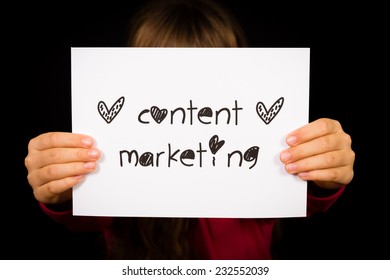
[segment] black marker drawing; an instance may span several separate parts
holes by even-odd
[[[219,141],[219,139],[218,135],[214,135],[214,136],[210,138],[209,142],[209,146],[210,150],[211,151],[214,156],[225,143],[225,141],[223,140]],[[215,166],[215,157],[213,157],[213,166]]]
[[[268,125],[275,117],[280,111],[282,107],[284,102],[284,98],[282,97],[280,97],[271,107],[268,111],[266,107],[262,102],[258,102],[256,106],[256,111],[259,116],[264,122],[264,123]]]
[[[167,148],[159,151],[140,151],[135,149],[127,150],[122,148],[119,152],[119,164],[121,168],[127,165],[135,167],[139,165],[143,167],[159,167],[165,164],[169,168],[174,167],[181,164],[186,167],[198,167],[202,168],[206,159],[207,161],[209,152],[212,152],[212,166],[216,166],[216,153],[224,146],[225,142],[224,140],[219,140],[218,135],[213,135],[209,141],[209,147],[210,151],[204,148],[201,142],[198,143],[198,147],[182,149],[171,143],[167,143]],[[252,146],[244,152],[240,150],[235,150],[227,154],[227,167],[235,166],[242,167],[244,163],[253,163],[248,169],[252,169],[257,163],[260,149],[258,146]],[[195,164],[197,160],[199,164]]]
[[[218,151],[225,143],[225,141],[223,140],[219,141],[219,139],[218,135],[214,135],[214,136],[210,138],[209,143],[210,151],[215,155]]]
[[[112,122],[112,121],[118,114],[122,108],[124,104],[125,98],[122,96],[114,103],[110,109],[108,109],[104,101],[100,101],[98,104],[97,109],[98,107],[98,111],[101,116],[108,124]]]
[[[152,106],[150,110],[151,114],[151,115],[156,122],[160,124],[165,118],[166,117],[168,112],[167,109],[161,109],[161,110],[156,106]]]
[[[226,119],[226,124],[233,124],[237,126],[239,123],[239,115],[243,108],[239,106],[236,99],[232,108],[224,107],[213,109],[209,106],[198,108],[190,98],[188,107],[181,106],[170,109],[161,109],[157,106],[153,106],[149,109],[143,109],[138,115],[138,122],[144,124],[150,124],[150,116],[156,123],[160,124],[164,121],[168,122],[172,125],[177,123],[193,125],[197,122],[204,125],[208,125],[213,124],[217,125],[224,122]]]

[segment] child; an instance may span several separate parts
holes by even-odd
[[[134,218],[90,217],[72,216],[71,206],[72,188],[77,185],[96,169],[100,154],[91,136],[64,132],[49,132],[38,136],[29,142],[25,164],[28,171],[28,180],[43,211],[56,221],[65,225],[72,230],[103,231],[107,247],[107,258],[123,259],[271,259],[272,235],[277,219],[183,218]],[[132,47],[244,47],[247,43],[241,27],[226,8],[214,1],[206,0],[165,0],[151,2],[138,12],[132,21],[128,45]],[[308,182],[307,212],[309,216],[318,211],[326,211],[341,195],[346,185],[350,183],[354,175],[353,169],[355,154],[351,147],[351,137],[343,131],[339,121],[322,118],[297,129],[285,137],[289,148],[281,152],[280,159],[288,173]]]

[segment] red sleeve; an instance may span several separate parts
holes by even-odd
[[[276,219],[246,219],[210,218],[199,218],[197,227],[193,233],[193,237],[196,247],[202,258],[211,259],[271,259],[270,249],[271,247],[272,235],[274,228]],[[344,191],[345,187],[343,187],[327,196],[319,197],[309,194],[307,196],[307,212],[309,216],[316,212],[322,212],[326,211],[337,201]]]
[[[313,214],[317,212],[324,212],[328,210],[339,198],[345,190],[345,186],[336,191],[336,192],[329,196],[323,197],[318,197],[308,194],[307,197],[307,216],[311,216]]]
[[[59,212],[54,211],[50,209],[42,203],[40,203],[40,206],[44,213],[45,213],[51,218],[55,221],[59,223],[64,225],[71,230],[76,231],[99,231],[106,227],[110,225],[113,217],[103,217],[81,216],[72,216],[72,210],[70,210]]]

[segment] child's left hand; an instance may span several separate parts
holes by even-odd
[[[329,189],[337,189],[350,183],[354,175],[353,169],[355,158],[355,153],[350,146],[352,142],[350,135],[344,132],[341,125],[338,121],[326,118],[321,118],[306,125],[290,133],[286,138],[286,143],[291,147],[281,152],[280,158],[288,173],[298,175],[302,180],[309,181],[313,181],[319,187]]]

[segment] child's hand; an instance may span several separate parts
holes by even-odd
[[[355,158],[355,154],[351,147],[351,137],[344,132],[339,122],[331,119],[323,118],[312,122],[290,133],[286,138],[286,143],[291,147],[281,152],[280,157],[281,161],[285,164],[286,171],[291,174],[296,174],[302,179],[308,181],[314,181],[318,187],[329,189],[337,189],[351,182],[354,175],[353,169]]]
[[[100,157],[100,153],[97,149],[93,147],[94,143],[92,138],[88,136],[73,133],[55,132],[51,132],[42,134],[30,140],[28,147],[28,154],[25,159],[25,165],[28,171],[27,179],[33,190],[35,198],[39,201],[46,204],[58,204],[70,200],[72,193],[71,188],[83,180],[84,176],[96,169],[96,162]]]

